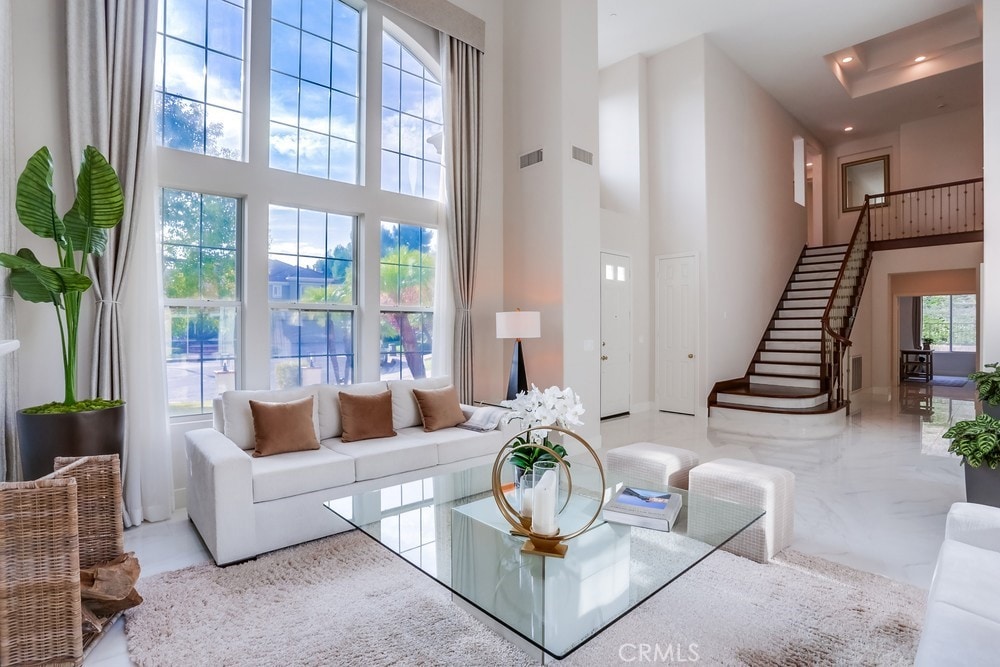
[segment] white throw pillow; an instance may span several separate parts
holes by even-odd
[[[222,396],[224,428],[224,434],[242,449],[251,451],[255,446],[253,419],[249,403],[250,400],[274,403],[282,403],[313,396],[313,425],[318,439],[319,429],[317,390],[316,386],[310,386],[281,390],[238,390],[225,392]]]
[[[371,395],[386,392],[388,383],[382,381],[347,385],[318,385],[319,421],[320,440],[323,440],[341,436],[343,431],[338,393],[343,392],[355,395]]]
[[[388,381],[388,386],[392,394],[393,418],[393,427],[397,430],[404,428],[422,425],[422,420],[418,404],[412,393],[413,389],[427,390],[444,388],[452,384],[450,377],[435,377],[415,380],[400,380]]]

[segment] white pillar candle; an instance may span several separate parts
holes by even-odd
[[[543,535],[555,535],[558,529],[556,522],[556,507],[558,488],[558,478],[555,471],[550,470],[544,473],[534,488],[533,495],[533,505],[532,530]]]

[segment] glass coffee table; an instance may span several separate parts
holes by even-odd
[[[692,494],[680,489],[668,489],[684,496],[683,507],[670,533],[597,520],[586,532],[570,541],[566,557],[561,559],[521,553],[525,538],[513,534],[497,508],[491,490],[491,464],[389,486],[326,502],[326,507],[451,591],[454,601],[510,641],[544,661],[546,655],[562,660],[710,555],[764,515],[760,509]],[[608,491],[601,488],[598,470],[581,462],[572,465],[573,496],[558,521],[564,533],[585,524]],[[608,487],[630,482],[608,476]]]

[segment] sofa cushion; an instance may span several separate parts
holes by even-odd
[[[914,663],[916,667],[963,667],[971,665],[983,665],[996,664],[997,656],[1000,651],[1000,624],[994,621],[941,601],[930,601],[928,606]]]
[[[418,406],[424,429],[427,433],[458,425],[466,421],[459,400],[457,390],[452,384],[444,388],[428,390],[413,389],[412,392]]]
[[[316,395],[316,386],[281,390],[238,390],[224,392],[222,396],[223,410],[224,434],[238,446],[246,451],[255,447],[253,420],[249,404],[249,400],[274,403],[282,403]],[[313,409],[314,432],[319,435],[317,406],[314,400]]]
[[[1000,552],[984,549],[953,540],[944,540],[940,551],[928,599],[929,605],[940,601],[1000,624],[1000,576],[991,576],[986,573],[1000,574]]]
[[[349,457],[324,447],[315,450],[285,453],[279,456],[272,456],[252,459],[251,470],[254,502],[264,502],[344,485],[355,482],[354,461]]]
[[[301,399],[284,403],[272,403],[249,400],[254,426],[255,446],[253,457],[260,457],[298,451],[316,450],[320,446],[316,434],[312,417],[315,397],[309,396]]]
[[[318,401],[319,436],[321,440],[338,437],[342,434],[342,423],[340,407],[339,393],[343,392],[355,395],[369,395],[385,392],[388,388],[386,382],[382,381],[362,383],[348,385],[317,385]]]
[[[444,388],[452,383],[449,377],[435,377],[412,380],[396,380],[387,382],[389,389],[392,393],[393,405],[393,425],[395,429],[405,428],[423,425],[417,402],[412,393],[413,388],[423,390]]]
[[[451,463],[489,454],[496,456],[508,438],[499,430],[490,431],[482,433],[456,428],[449,428],[424,435],[432,436],[437,443],[438,460],[439,464]]]
[[[420,437],[426,435],[421,428],[410,428],[399,432],[398,437],[346,443],[337,439],[328,440],[320,443],[336,452],[350,457],[354,459],[356,481],[368,480],[433,466],[438,464],[437,446],[434,440]]]

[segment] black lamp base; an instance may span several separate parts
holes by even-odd
[[[528,388],[523,355],[520,338],[515,340],[513,355],[509,376],[506,400],[513,400],[519,392],[527,392]]]

